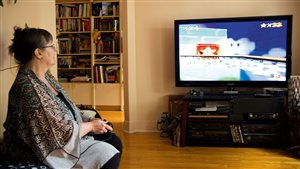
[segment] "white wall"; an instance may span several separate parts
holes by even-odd
[[[134,86],[128,85],[127,94],[124,100],[129,102],[129,106],[126,112],[124,129],[130,132],[147,131],[157,131],[156,127],[156,123],[160,116],[161,112],[168,110],[168,95],[185,93],[190,89],[186,88],[175,88],[174,65],[174,36],[173,23],[175,19],[202,18],[251,16],[270,15],[285,15],[290,14],[294,15],[293,32],[293,74],[300,74],[300,68],[298,64],[300,60],[299,36],[300,3],[296,0],[202,0],[127,0],[128,6],[134,6],[135,13],[127,17],[133,17],[134,22],[128,28],[127,32],[134,30],[136,36],[128,36],[128,42],[134,42],[134,49],[128,44],[128,49],[130,54],[124,56],[128,61],[128,75],[130,75],[126,82],[130,84],[133,81],[137,82]],[[135,59],[135,63],[133,66],[129,61]],[[128,99],[135,96],[135,99]],[[131,66],[135,67],[134,70]]]
[[[47,29],[55,38],[55,23],[55,0],[18,0],[16,4],[12,4],[13,0],[4,0],[4,7],[0,7],[0,68],[1,70],[8,67],[15,66],[14,59],[8,55],[8,46],[10,45],[13,34],[13,27],[17,25],[24,28],[26,23],[27,23],[29,27],[37,27]],[[3,71],[0,72],[0,123],[0,138],[2,138],[3,128],[3,123],[6,117],[7,109],[8,91],[15,78],[17,68]],[[54,68],[51,70],[52,74],[57,75],[55,65]]]

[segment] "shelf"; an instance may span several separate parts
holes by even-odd
[[[120,53],[94,53],[95,56],[100,55],[120,55]]]
[[[91,53],[61,53],[57,54],[59,56],[57,57],[71,56],[80,56],[91,55]]]
[[[94,19],[99,19],[97,18],[101,19],[114,18],[119,18],[119,16],[117,15],[112,15],[110,16],[94,16],[93,15]]]
[[[95,30],[93,31],[97,31],[101,33],[119,33],[121,31],[108,30],[107,31],[103,30]]]
[[[98,3],[107,2],[114,2],[118,3],[120,1],[118,0],[93,0],[94,3]]]
[[[91,70],[91,68],[58,68],[58,70]]]
[[[121,63],[119,62],[96,62],[95,60],[95,65],[101,65],[99,64],[104,65],[117,65]]]
[[[203,119],[225,119],[229,118],[228,115],[188,115],[189,118],[193,118],[198,119],[196,118]]]
[[[74,16],[70,17],[59,17],[55,18],[58,20],[63,19],[89,19],[91,18],[87,16],[83,17],[77,16]]]
[[[63,32],[61,31],[56,33],[58,33],[58,35],[61,34],[89,34],[92,32],[90,31],[83,31],[85,32],[79,31],[70,31],[66,32],[68,31]]]
[[[91,1],[89,0],[75,0],[77,1],[71,0],[56,0],[56,4],[65,4],[63,5],[68,4],[77,4],[84,3],[88,3]]]
[[[56,0],[56,21],[57,27],[58,55],[58,76],[59,82],[63,83],[73,93],[72,98],[75,98],[76,103],[87,104],[93,107],[110,107],[122,109],[122,71],[121,67],[122,61],[120,30],[120,0],[82,0],[78,1],[72,0]],[[79,93],[86,90],[91,90],[90,94],[79,97],[75,96],[77,91]],[[91,80],[88,82],[72,82],[77,76],[79,80],[87,78]],[[101,97],[96,96],[101,95]]]

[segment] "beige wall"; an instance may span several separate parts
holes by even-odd
[[[4,7],[0,7],[0,70],[8,67],[15,66],[14,59],[8,55],[8,46],[10,45],[13,34],[13,27],[17,25],[24,28],[26,22],[29,27],[37,27],[46,29],[50,31],[53,36],[55,36],[55,0],[18,0],[16,4],[10,3],[9,4],[6,2],[14,2],[12,1],[4,0]],[[16,68],[0,72],[0,125],[1,123],[0,132],[0,139],[4,130],[2,126],[3,122],[5,121],[7,110],[8,90],[9,92],[10,87],[13,82],[16,75]],[[51,71],[55,75],[57,74],[55,66]]]
[[[300,74],[300,69],[297,65],[300,59],[299,44],[299,36],[300,2],[296,0],[202,0],[127,0],[127,6],[128,14],[127,18],[130,23],[128,30],[124,30],[124,34],[128,33],[128,38],[125,43],[124,48],[128,48],[128,53],[124,53],[125,59],[128,63],[127,76],[125,74],[125,109],[126,113],[124,129],[129,132],[150,131],[157,131],[156,123],[160,116],[161,112],[168,110],[168,95],[173,94],[179,94],[188,92],[189,88],[175,88],[174,65],[174,36],[173,23],[175,19],[200,18],[229,17],[249,16],[270,15],[283,15],[290,14],[294,15],[293,32],[293,74]]]

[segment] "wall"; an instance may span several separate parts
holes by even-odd
[[[128,30],[124,30],[124,34],[129,33],[125,42],[129,43],[125,47],[124,57],[128,63],[125,78],[125,111],[125,122],[124,129],[129,132],[150,131],[157,131],[156,123],[160,116],[161,112],[168,110],[168,95],[173,94],[182,94],[188,92],[188,88],[175,88],[174,65],[174,38],[173,23],[175,19],[200,18],[228,17],[247,16],[272,15],[283,15],[290,14],[294,15],[293,32],[293,74],[300,74],[300,67],[296,65],[300,62],[299,41],[299,36],[300,2],[296,0],[222,0],[157,0],[153,1],[147,0],[128,0],[127,5],[129,25]],[[134,36],[130,36],[132,32],[135,32]]]
[[[55,0],[44,0],[40,1],[26,0],[18,0],[16,4],[11,3],[14,1],[4,0],[4,7],[0,7],[0,68],[1,70],[15,65],[14,59],[8,55],[8,46],[10,45],[13,34],[13,27],[17,25],[24,28],[26,23],[27,23],[29,27],[37,27],[46,29],[51,32],[52,35],[55,36],[55,28],[56,30],[55,21]],[[0,138],[2,138],[2,134],[4,130],[2,125],[6,118],[7,106],[8,92],[15,78],[17,68],[3,71],[0,72],[0,125],[1,123],[0,132]],[[55,75],[57,74],[55,66],[51,69],[51,73]]]

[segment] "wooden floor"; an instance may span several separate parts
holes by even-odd
[[[101,112],[102,117],[103,117],[109,121],[113,122],[115,131],[120,137],[123,143],[124,149],[120,165],[120,169],[300,169],[300,158],[297,158],[280,149],[249,148],[223,147],[176,147],[172,146],[170,140],[167,138],[161,138],[158,133],[139,133],[129,134],[122,131],[122,123],[124,120],[124,116],[122,112]]]

